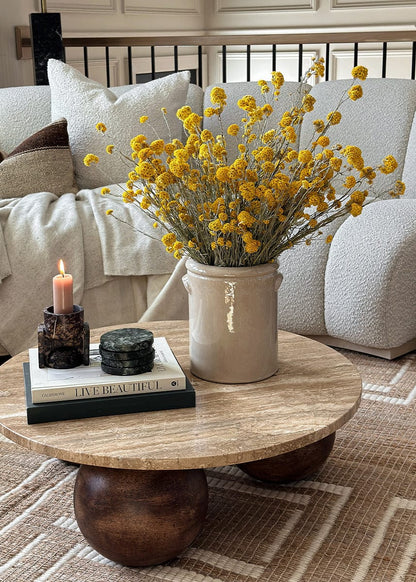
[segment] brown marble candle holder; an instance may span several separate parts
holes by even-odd
[[[73,305],[73,313],[63,314],[58,314],[53,312],[53,305],[44,309],[44,323],[38,326],[38,359],[40,368],[46,367],[62,369],[72,368],[82,364],[89,365],[89,352],[90,332],[88,323],[84,322],[84,308],[78,305]]]

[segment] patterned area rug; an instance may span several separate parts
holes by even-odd
[[[8,582],[93,582],[97,581],[251,582],[416,582],[416,352],[391,362],[340,349],[359,368],[363,379],[363,401],[355,417],[338,432],[333,452],[320,472],[308,480],[281,486],[260,483],[251,479],[234,466],[208,470],[210,502],[205,527],[189,549],[176,559],[160,566],[134,569],[120,566],[102,557],[87,545],[75,522],[72,506],[72,493],[77,467],[61,461],[32,453],[0,436],[0,581]]]

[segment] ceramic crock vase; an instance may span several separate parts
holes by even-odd
[[[191,370],[192,374],[205,380],[221,383],[246,383],[259,381],[272,375],[278,370],[277,351],[277,292],[282,279],[277,262],[250,267],[221,267],[204,265],[189,258],[186,263],[187,273],[182,279],[189,296],[189,337]]]

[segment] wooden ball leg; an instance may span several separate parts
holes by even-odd
[[[324,463],[332,450],[335,439],[335,432],[320,440],[290,452],[279,455],[274,457],[242,464],[238,465],[241,469],[249,475],[260,480],[267,481],[278,482],[283,483],[303,479],[315,473]]]
[[[109,559],[127,566],[145,566],[159,564],[175,557],[191,544],[201,529],[206,514],[208,501],[208,490],[205,472],[201,469],[195,470],[147,471],[114,469],[82,465],[79,470],[74,488],[74,501],[75,515],[80,529],[89,544],[101,554]]]

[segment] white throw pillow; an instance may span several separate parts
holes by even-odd
[[[111,156],[105,152],[106,145],[112,144],[129,157],[131,152],[130,141],[135,135],[143,133],[151,140],[159,138],[166,140],[176,137],[181,138],[182,123],[176,116],[176,110],[185,105],[191,74],[187,71],[177,73],[137,86],[117,97],[113,92],[94,80],[89,79],[69,65],[51,58],[48,62],[48,74],[51,91],[51,115],[53,120],[63,117],[67,119],[70,145],[73,157],[77,182],[80,188],[93,188],[112,183],[125,182],[133,166],[115,151]],[[101,158],[99,164],[86,167],[82,161],[89,152]],[[99,121],[106,125],[107,131],[104,135],[96,130],[96,125]],[[161,108],[167,108],[168,130]],[[146,115],[150,119],[144,124],[140,124],[140,117]]]

